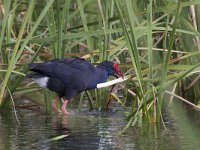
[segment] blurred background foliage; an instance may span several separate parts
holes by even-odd
[[[1,112],[12,110],[14,102],[18,108],[29,108],[33,109],[42,108],[48,112],[50,111],[50,100],[53,99],[52,95],[49,91],[38,88],[35,84],[31,84],[24,78],[28,70],[27,64],[31,62],[42,62],[50,59],[79,56],[89,60],[95,65],[104,60],[118,61],[125,75],[130,79],[114,87],[112,90],[106,89],[95,90],[81,94],[77,101],[81,109],[83,99],[88,99],[88,107],[99,110],[106,109],[108,104],[109,99],[116,99],[118,106],[123,108],[125,115],[129,120],[127,126],[134,125],[139,119],[144,118],[151,122],[158,122],[162,117],[162,109],[166,105],[175,97],[197,108],[200,102],[199,66],[200,36],[199,30],[200,26],[200,0],[194,0],[126,0],[124,1],[118,0],[33,0],[0,0],[0,81],[1,85],[0,90],[0,106]],[[28,99],[32,104],[25,105]],[[170,96],[164,104],[166,95]]]

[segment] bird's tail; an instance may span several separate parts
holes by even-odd
[[[34,71],[29,73],[26,75],[26,78],[39,78],[47,76],[45,75],[38,70],[36,69],[40,63],[31,63],[30,65],[29,63],[30,71]]]
[[[40,63],[31,63],[27,65],[31,68],[29,69],[33,69],[37,67]]]
[[[38,77],[38,73],[32,72],[30,74],[29,72],[26,76],[26,78],[37,78]]]
[[[40,73],[34,72],[32,72],[28,74],[27,73],[26,78],[37,78],[46,77],[46,75]]]

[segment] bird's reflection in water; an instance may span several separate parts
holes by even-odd
[[[68,134],[69,133],[68,122],[68,116],[60,116],[57,115],[53,116],[51,120],[51,124],[52,128],[58,130],[56,131],[60,131],[61,134]]]

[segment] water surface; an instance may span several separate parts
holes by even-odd
[[[143,122],[144,123],[138,123],[136,126],[129,128],[125,135],[117,136],[117,133],[122,130],[126,122],[122,113],[123,112],[96,112],[86,111],[74,113],[67,117],[53,114],[49,116],[36,112],[25,110],[17,113],[21,124],[17,124],[14,114],[7,116],[0,116],[0,150],[16,150],[29,149],[52,150],[72,149],[101,150],[111,149],[142,150],[175,150],[200,149],[200,140],[199,112],[192,110],[189,111],[185,108],[180,108],[176,111],[170,110],[164,115],[164,119],[166,128],[161,125],[157,125]],[[51,139],[64,134],[67,137],[52,142]]]

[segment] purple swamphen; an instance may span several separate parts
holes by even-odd
[[[52,91],[56,92],[58,95],[52,103],[52,108],[57,112],[61,113],[68,114],[67,110],[66,108],[69,101],[70,100],[76,95],[81,92],[86,90],[95,89],[97,85],[97,84],[105,82],[108,79],[109,75],[113,75],[116,77],[121,76],[119,77],[123,77],[123,75],[119,68],[117,64],[110,61],[105,61],[96,66],[95,66],[88,61],[82,58],[66,58],[61,60],[57,59],[52,60],[42,63],[33,63],[29,64],[30,69],[32,72],[27,75],[27,78],[30,78],[34,80],[40,87],[47,88]],[[61,110],[57,108],[57,102],[64,97],[65,99],[62,105]]]

